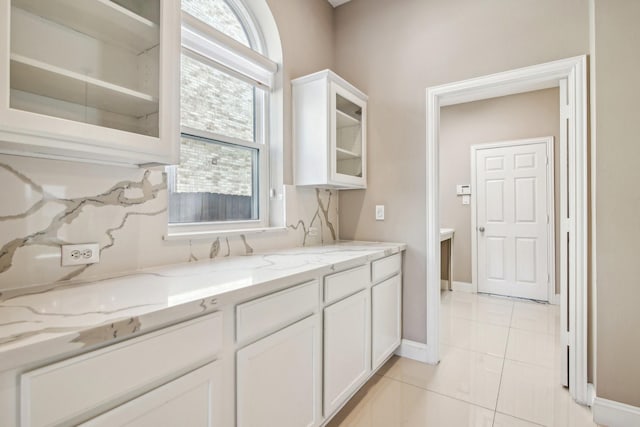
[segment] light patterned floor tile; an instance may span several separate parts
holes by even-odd
[[[411,384],[416,386],[493,410],[496,404],[502,368],[503,358],[442,345],[440,347],[442,360],[438,366],[430,365],[404,358],[394,358],[388,366],[381,373],[388,377]]]
[[[496,413],[495,415],[493,427],[540,427],[541,425],[527,421],[516,418],[511,416],[499,413]]]
[[[335,427],[401,427],[445,426],[468,427],[491,427],[493,423],[493,411],[444,396],[398,381],[384,377],[374,377],[361,391],[357,393],[349,404],[335,416],[328,426]]]
[[[559,330],[560,324],[560,313],[559,306],[529,302],[515,302],[513,310],[513,314],[510,326],[515,329],[519,329],[548,334],[555,336]]]
[[[504,357],[507,345],[507,337],[509,332],[509,328],[505,326],[500,326],[487,323],[482,323],[458,317],[442,317],[440,327],[440,342],[446,345],[470,350],[478,352],[485,353],[499,357]]]
[[[553,335],[512,328],[509,333],[506,355],[507,359],[539,365],[550,368],[560,364],[559,348],[556,344],[556,337]]]
[[[525,363],[505,360],[503,373],[498,401],[497,411],[506,414],[550,427],[581,427],[594,426],[590,409],[579,405],[573,401],[568,391],[558,383],[553,369],[546,368]]]
[[[553,370],[520,362],[505,360],[497,407],[497,411],[540,424],[549,425],[553,419],[553,403],[554,389],[562,387],[554,384]]]
[[[462,292],[449,292],[441,294],[441,317],[457,317],[484,323],[489,323],[501,326],[508,326],[510,325],[514,303],[511,299],[492,297]]]

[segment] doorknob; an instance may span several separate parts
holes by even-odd
[[[484,232],[485,231],[485,227],[482,226],[477,229],[481,232]]]

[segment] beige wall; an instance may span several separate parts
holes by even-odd
[[[342,238],[373,239],[407,242],[408,246],[405,265],[403,334],[405,339],[426,342],[426,307],[425,166],[425,89],[430,86],[587,53],[589,41],[588,0],[547,0],[525,1],[501,0],[353,0],[335,10],[335,66],[337,72],[369,95],[368,187],[366,191],[340,191],[340,229]],[[386,221],[374,221],[375,204],[386,204]]]
[[[595,0],[595,17],[596,183],[595,196],[596,201],[597,359],[596,384],[597,396],[640,407],[640,189],[637,184],[640,179],[640,83],[638,79],[640,66],[640,0]]]
[[[456,195],[456,184],[470,184],[470,146],[477,144],[537,137],[553,136],[555,141],[554,145],[555,169],[555,217],[558,224],[560,206],[558,201],[560,180],[558,175],[559,167],[559,90],[556,88],[446,107],[441,110],[440,149],[440,221],[442,226],[455,229],[455,240],[453,258],[453,280],[472,283],[471,256],[471,206],[461,204],[461,197]],[[556,242],[556,266],[559,262],[559,225],[554,238]],[[556,287],[559,291],[559,272],[556,271]]]
[[[281,39],[284,59],[284,162],[284,184],[293,184],[292,149],[291,95],[291,87],[290,80],[322,69],[333,68],[334,50],[334,29],[333,24],[334,10],[326,0],[267,0],[269,6],[276,21]]]

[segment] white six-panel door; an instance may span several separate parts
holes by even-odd
[[[549,285],[551,279],[549,246],[550,233],[549,221],[553,220],[553,213],[550,208],[553,191],[552,183],[547,170],[550,166],[548,156],[552,138],[542,138],[538,140],[515,141],[508,143],[481,145],[472,147],[472,161],[475,165],[475,227],[477,251],[477,287],[479,292],[548,301]]]

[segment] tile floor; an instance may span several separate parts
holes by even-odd
[[[437,367],[394,356],[354,397],[334,418],[328,426],[381,427],[406,426],[462,427],[466,426],[521,427],[536,426],[573,427],[594,426],[590,409],[576,404],[560,383],[559,351],[559,307],[526,301],[460,292],[442,292],[441,320],[441,362]]]

